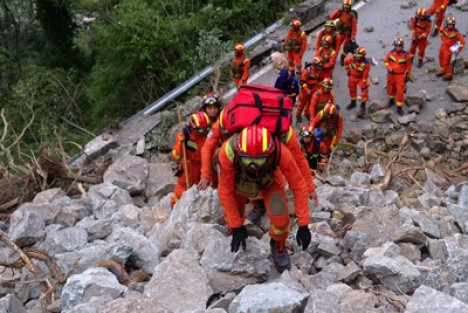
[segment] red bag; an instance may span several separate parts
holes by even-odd
[[[238,132],[247,127],[256,124],[265,128],[273,135],[279,135],[288,131],[291,124],[293,105],[292,99],[286,96],[284,92],[276,88],[262,85],[248,85],[240,87],[237,93],[230,102],[227,108],[227,125],[225,125],[226,130],[231,134]]]

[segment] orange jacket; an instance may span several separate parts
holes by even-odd
[[[410,77],[411,68],[412,64],[411,56],[406,51],[402,50],[398,52],[394,49],[387,53],[385,60],[385,65],[389,73],[398,74],[406,74],[407,77]]]
[[[185,147],[186,152],[187,162],[197,163],[201,163],[201,151],[207,135],[199,135],[192,131],[186,139],[187,141]],[[175,141],[171,155],[172,159],[177,162],[183,162],[183,157],[182,144],[181,140],[183,136],[182,132],[179,132]]]
[[[301,30],[297,31],[290,29],[288,32],[286,37],[284,41],[284,46],[288,45],[289,41],[292,40],[297,40],[301,46],[301,50],[297,52],[301,57],[304,53],[307,47],[307,36],[305,32]]]
[[[242,72],[242,76],[239,79],[246,82],[248,80],[249,74],[249,70],[251,62],[251,60],[244,54],[237,56],[234,53],[234,58],[232,67],[234,72],[235,70],[233,69],[237,68]]]
[[[324,118],[324,113],[322,109],[315,117],[312,121],[311,123],[311,127],[314,128],[318,127],[322,129],[324,132],[324,138],[327,139],[327,133],[329,133],[329,130],[332,129],[335,131],[335,142],[339,142],[342,134],[343,128],[343,118],[341,114],[339,114],[338,120],[336,120],[328,119]]]
[[[318,112],[316,112],[319,105],[320,103],[320,106],[324,106],[327,102],[335,103],[335,101],[333,91],[330,91],[328,94],[324,93],[324,92],[322,88],[318,88],[317,90],[312,96],[310,107],[311,119],[313,119]]]
[[[345,69],[348,73],[350,78],[358,80],[358,79],[361,80],[362,86],[368,85],[367,84],[368,80],[370,71],[370,63],[367,59],[363,58],[361,62],[353,56],[349,56],[351,57],[346,58],[344,62],[344,65]]]
[[[219,125],[219,119],[212,127],[209,133],[201,151],[201,160],[202,164],[201,171],[201,178],[204,178],[212,180],[213,179],[212,164],[212,159],[216,149],[220,146],[220,142],[224,142],[227,138],[221,131]]]
[[[316,51],[318,51],[320,49],[322,40],[324,36],[328,35],[332,37],[333,41],[333,42],[331,45],[331,46],[334,50],[336,46],[336,35],[337,35],[336,31],[332,30],[331,30],[327,32],[323,29],[318,33],[317,37],[316,46]]]
[[[434,0],[434,1],[430,8],[432,8],[436,10],[436,12],[440,11],[441,10],[446,10],[450,2],[450,0]]]
[[[421,19],[416,17],[413,17],[411,21],[412,36],[412,40],[425,39],[427,39],[431,31],[432,27],[432,22],[430,19],[426,20]]]
[[[458,40],[460,43],[458,50],[459,53],[462,50],[466,43],[465,39],[461,33],[455,28],[451,29],[449,29],[445,27],[441,27],[440,32],[440,37],[442,42],[441,47],[441,49],[450,49],[451,46],[455,45]]]
[[[337,55],[335,50],[331,47],[330,47],[326,49],[322,47],[320,47],[316,52],[315,56],[319,56],[323,58],[324,61],[323,65],[323,69],[326,70],[330,70],[334,68],[335,67],[336,59]]]
[[[299,226],[306,226],[309,222],[309,217],[308,196],[306,184],[302,175],[289,149],[283,144],[281,144],[281,153],[279,157],[279,163],[277,168],[274,173],[274,183],[267,189],[284,190],[286,179],[294,196],[294,200],[295,210]],[[229,141],[225,141],[222,146],[219,156],[220,172],[218,190],[218,195],[221,203],[225,210],[226,218],[231,228],[238,228],[242,226],[244,221],[244,217],[240,213],[238,209],[238,196],[235,191],[235,166],[232,155],[228,156],[227,146],[230,145]]]
[[[318,83],[318,79],[320,75],[320,73],[315,66],[310,65],[303,70],[302,69],[301,77],[301,81],[300,83],[302,88],[307,87],[312,88]]]
[[[337,25],[337,29],[338,33],[342,33],[345,34],[350,33],[351,37],[355,38],[357,34],[357,20],[356,13],[355,13],[351,11],[345,11],[341,9],[337,9],[331,14],[329,19],[332,20],[338,19],[340,20]],[[344,24],[345,26],[344,31],[340,31],[340,22]],[[351,12],[352,16],[350,17]]]

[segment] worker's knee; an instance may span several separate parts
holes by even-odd
[[[287,210],[287,204],[286,204],[284,199],[280,193],[275,193],[277,194],[273,194],[270,198],[270,214],[273,215],[280,215],[284,214]]]

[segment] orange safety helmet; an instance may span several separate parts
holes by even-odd
[[[217,94],[213,93],[208,93],[203,96],[202,104],[202,108],[204,108],[208,106],[216,106],[219,108],[221,107],[221,103],[220,98]]]
[[[364,57],[366,55],[366,51],[364,47],[358,47],[356,50],[355,55],[354,53],[355,57],[360,58]]]
[[[305,125],[307,126],[303,126],[301,132],[301,136],[306,137],[310,137],[314,136],[314,128],[310,125]]]
[[[234,50],[237,52],[241,53],[244,52],[245,48],[245,45],[242,43],[236,43],[234,46]]]
[[[291,20],[291,26],[293,26],[297,28],[301,27],[302,25],[302,24],[301,20],[300,20],[296,18],[295,18]]]
[[[353,1],[351,0],[344,0],[343,2],[343,6],[350,6],[351,7],[353,3]]]
[[[254,172],[256,173],[270,163],[274,159],[270,157],[275,150],[275,142],[267,129],[257,125],[252,125],[242,130],[239,136],[236,146],[236,151],[239,157],[239,163],[250,172]]]
[[[330,90],[333,86],[333,80],[329,78],[324,78],[321,83],[321,85],[325,88],[329,88]]]
[[[333,38],[329,35],[327,35],[323,37],[322,40],[322,45],[324,41],[326,43],[330,46],[333,42]]]
[[[445,21],[445,24],[448,25],[455,25],[456,23],[456,18],[453,16],[448,16]]]
[[[334,103],[330,102],[326,104],[323,110],[323,114],[325,115],[332,116],[338,115],[338,110]]]
[[[319,65],[323,65],[323,58],[320,56],[315,56],[312,60],[312,65],[316,65],[315,66]]]
[[[332,22],[334,21],[329,20],[328,19],[324,25],[325,26],[327,26],[335,28],[337,26]]]
[[[404,44],[404,38],[402,37],[396,37],[394,40],[393,45],[396,46],[403,46]]]
[[[210,127],[210,121],[208,116],[205,112],[201,111],[197,111],[197,112],[191,115],[189,119],[188,123],[197,134],[202,135],[207,133]]]
[[[427,16],[427,12],[425,8],[419,8],[416,12],[416,16],[421,18],[425,18]]]

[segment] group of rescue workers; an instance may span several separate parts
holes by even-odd
[[[333,12],[323,28],[318,34],[315,55],[310,63],[306,62],[303,70],[302,59],[307,46],[307,34],[301,29],[302,23],[299,19],[293,19],[284,43],[289,65],[288,69],[282,69],[274,85],[294,101],[298,98],[295,117],[297,123],[302,123],[302,114],[311,123],[301,128],[299,139],[293,127],[279,136],[274,136],[265,128],[259,125],[251,125],[236,133],[230,133],[226,127],[228,120],[228,113],[219,96],[213,93],[205,94],[200,110],[191,115],[183,130],[178,133],[171,155],[176,162],[178,179],[171,201],[172,206],[181,198],[183,192],[195,184],[201,191],[210,186],[218,189],[218,196],[225,211],[226,235],[232,235],[231,252],[237,252],[241,246],[245,251],[247,234],[244,223],[246,217],[255,225],[266,212],[270,220],[270,246],[276,268],[280,272],[290,268],[290,259],[285,243],[289,233],[289,212],[285,192],[286,181],[293,194],[298,227],[296,236],[297,242],[305,251],[311,240],[309,228],[309,197],[319,204],[312,176],[323,171],[325,164],[340,140],[343,129],[343,118],[335,101],[332,89],[335,63],[342,46],[343,50],[340,54],[340,65],[346,69],[351,100],[346,109],[354,109],[357,104],[357,88],[360,87],[360,109],[357,113],[358,118],[365,116],[370,84],[369,79],[370,63],[366,57],[366,49],[356,45],[358,13],[351,9],[353,0],[344,0],[342,6]],[[439,55],[440,71],[436,75],[450,81],[453,77],[451,62],[452,53],[460,53],[465,44],[465,39],[455,27],[456,21],[453,16],[447,17],[443,27],[444,13],[451,0],[435,0],[429,10],[420,7],[412,21],[412,39],[409,53],[403,50],[404,42],[402,37],[395,38],[392,49],[386,56],[388,106],[396,105],[398,114],[403,115],[405,84],[410,79],[414,55],[419,49],[417,67],[422,67],[425,51],[432,28],[431,15],[437,14],[432,36],[439,34],[442,42]],[[237,89],[248,84],[250,62],[244,44],[238,42],[234,47],[234,56],[231,71]],[[252,207],[246,216],[246,205],[249,201]]]

